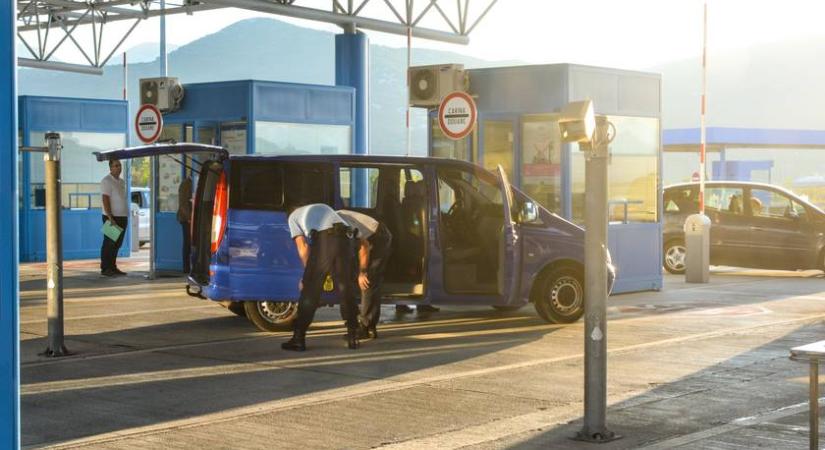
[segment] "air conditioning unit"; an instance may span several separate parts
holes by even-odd
[[[432,107],[439,105],[444,96],[454,91],[466,91],[469,86],[468,75],[461,64],[448,64],[444,65],[418,66],[409,68],[409,101],[411,106]]]
[[[161,77],[159,78],[148,78],[140,79],[140,88],[141,104],[150,104],[156,106],[161,112],[172,112],[179,109],[184,95],[183,87],[175,77]]]

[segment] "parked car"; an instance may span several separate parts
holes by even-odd
[[[825,269],[825,213],[816,206],[783,188],[761,183],[726,181],[706,182],[705,191],[705,214],[711,219],[710,236],[710,264],[785,270],[810,269]],[[664,267],[669,273],[682,274],[685,270],[685,244],[683,226],[687,216],[698,212],[698,182],[668,186],[664,190],[663,201],[665,222],[664,227]]]
[[[149,188],[143,187],[131,187],[131,210],[138,212],[139,228],[138,237],[140,246],[142,246],[150,240],[150,228],[151,224],[150,219],[150,193]]]
[[[385,223],[393,235],[393,252],[387,269],[382,300],[386,303],[488,305],[505,310],[517,309],[532,301],[539,315],[549,322],[563,323],[577,321],[584,312],[584,230],[553,214],[510,185],[502,169],[497,175],[465,161],[430,158],[342,155],[292,156],[228,156],[227,151],[218,147],[190,144],[167,144],[99,153],[97,159],[138,157],[163,154],[203,152],[206,147],[215,153],[201,165],[194,202],[192,229],[192,262],[187,291],[191,295],[218,301],[237,314],[244,315],[260,329],[272,331],[288,325],[295,316],[299,294],[298,284],[303,268],[286,223],[291,208],[310,203],[325,203],[336,209],[346,208],[365,213]],[[611,288],[615,273],[609,260],[605,262]],[[325,303],[338,303],[332,294],[325,294]]]

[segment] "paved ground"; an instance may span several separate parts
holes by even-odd
[[[21,266],[22,442],[27,447],[102,449],[210,448],[227,449],[314,448],[594,448],[605,449],[632,448],[807,448],[807,366],[787,360],[789,347],[825,339],[825,278],[818,272],[714,271],[710,285],[687,285],[678,277],[667,277],[665,291],[612,296],[609,311],[608,425],[624,438],[598,447],[568,439],[580,428],[583,396],[582,323],[556,327],[543,323],[529,306],[509,315],[478,307],[449,307],[427,317],[395,317],[392,307],[385,309],[378,340],[366,342],[358,352],[345,349],[337,309],[321,309],[304,354],[283,353],[278,347],[288,333],[258,333],[248,322],[217,305],[185,296],[182,279],[144,280],[145,257],[121,263],[130,276],[112,279],[97,276],[94,262],[71,262],[66,269],[66,344],[76,355],[50,360],[37,355],[45,347],[45,270],[37,265]]]

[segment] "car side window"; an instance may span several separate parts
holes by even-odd
[[[752,189],[750,197],[750,205],[751,214],[755,217],[764,217],[778,219],[791,219],[799,216],[798,210],[795,208],[793,200],[789,197],[779,192],[765,189]],[[800,208],[803,212],[805,208]]]
[[[339,170],[339,189],[341,201],[345,208],[358,208],[373,209],[377,208],[379,176],[379,168],[351,167],[341,167]],[[368,189],[368,196],[365,198],[352,197],[355,179],[362,179],[366,181]]]
[[[736,187],[710,187],[705,189],[705,206],[707,211],[735,215],[745,215],[744,200],[744,193],[742,188]]]
[[[665,190],[663,200],[665,212],[688,214],[698,212],[698,198],[695,191],[688,187],[683,188],[672,188]]]

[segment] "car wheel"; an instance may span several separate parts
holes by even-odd
[[[244,306],[246,316],[259,330],[270,332],[289,330],[293,321],[297,315],[298,306],[297,302],[282,302],[260,301],[245,301]]]
[[[552,270],[538,280],[533,299],[536,312],[546,321],[552,323],[571,323],[576,321],[584,314],[584,293],[583,272],[573,267],[559,267]]]
[[[513,312],[518,310],[524,306],[522,305],[517,305],[519,306],[511,305],[493,305],[492,307],[496,310],[500,312]]]
[[[684,242],[681,240],[671,240],[664,247],[663,263],[666,270],[670,273],[679,275],[685,273],[686,248]]]

